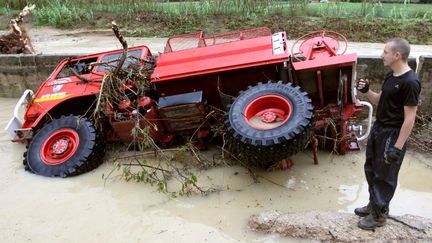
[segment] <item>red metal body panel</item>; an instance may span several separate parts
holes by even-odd
[[[230,42],[212,46],[208,46],[204,48],[196,48],[174,52],[164,53],[159,56],[155,70],[151,77],[151,81],[155,83],[170,80],[187,77],[207,74],[224,71],[234,70],[277,63],[281,63],[288,60],[288,51],[286,47],[282,54],[274,55],[272,47],[272,35],[250,39]]]
[[[48,112],[62,103],[69,100],[91,96],[99,94],[101,84],[100,82],[107,70],[99,71],[97,70],[98,66],[93,67],[90,73],[81,75],[84,77],[94,82],[85,83],[75,76],[72,76],[57,78],[64,65],[65,65],[70,61],[74,62],[74,61],[94,58],[99,63],[103,57],[110,54],[120,53],[124,50],[114,50],[95,54],[76,57],[69,60],[67,59],[62,60],[53,72],[44,83],[40,86],[39,90],[35,93],[33,101],[28,108],[24,117],[23,128],[35,128]],[[142,49],[141,58],[152,55],[147,46],[139,46],[128,49],[130,51]]]
[[[61,103],[74,98],[98,94],[100,89],[100,83],[92,83],[82,84],[82,81],[76,77],[67,77],[69,78],[53,79],[52,80],[48,79],[41,87],[35,95],[35,97],[31,105],[27,111],[25,115],[25,120],[22,128],[33,128],[37,126],[41,119],[53,108],[57,106]],[[67,79],[67,83],[63,83],[61,89],[55,92],[54,90],[57,85],[50,85],[51,81],[62,81]],[[87,78],[91,78],[94,80],[101,80],[102,76],[97,77],[97,79],[92,75],[82,75]],[[37,116],[37,120],[30,119]]]
[[[353,53],[354,54],[347,54],[338,56],[334,56],[323,58],[318,58],[316,59],[297,62],[295,62],[292,64],[296,72],[297,71],[306,71],[314,69],[324,69],[333,67],[337,67],[350,66],[357,61],[357,54]]]

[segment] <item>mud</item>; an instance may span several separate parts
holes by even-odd
[[[89,242],[93,241],[108,242],[298,242],[298,239],[282,237],[276,234],[263,234],[252,231],[247,225],[250,215],[269,210],[277,210],[284,212],[300,213],[310,211],[324,211],[348,213],[352,214],[354,208],[366,204],[368,197],[367,190],[362,169],[365,151],[354,152],[342,157],[324,152],[319,153],[320,165],[314,165],[311,152],[306,151],[292,157],[295,164],[289,171],[255,171],[259,176],[260,183],[254,183],[247,170],[237,166],[221,166],[213,169],[197,171],[200,185],[216,187],[221,191],[206,196],[196,195],[189,197],[170,198],[148,185],[128,182],[118,179],[119,172],[114,173],[106,180],[102,178],[111,172],[113,168],[112,158],[107,156],[105,163],[96,170],[78,177],[63,179],[44,178],[25,172],[22,163],[22,154],[25,150],[25,144],[11,144],[7,135],[3,130],[0,134],[0,155],[2,159],[0,165],[0,233],[2,242]],[[432,184],[430,180],[432,173],[432,160],[430,156],[409,152],[403,164],[399,178],[400,183],[390,208],[391,215],[409,214],[432,219]],[[0,113],[0,127],[5,127],[12,113],[13,108],[17,99],[0,98],[2,109]]]

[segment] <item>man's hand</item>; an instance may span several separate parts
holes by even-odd
[[[388,164],[398,163],[402,156],[403,151],[393,146],[392,145],[385,153],[385,157],[384,155],[385,161]]]
[[[367,93],[369,90],[369,80],[367,79],[362,79],[358,80],[356,84],[356,88],[361,92],[363,93]]]

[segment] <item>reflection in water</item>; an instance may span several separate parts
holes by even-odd
[[[94,171],[75,178],[59,179],[43,178],[23,171],[22,154],[26,148],[23,144],[11,144],[5,132],[0,132],[0,155],[2,159],[0,166],[0,234],[5,242],[31,240],[36,242],[59,241],[84,241],[128,242],[132,241],[145,242],[278,242],[291,241],[274,235],[264,235],[253,233],[245,225],[250,214],[274,209],[286,212],[298,212],[316,210],[352,212],[354,208],[366,204],[368,199],[367,186],[365,182],[363,171],[364,152],[357,152],[342,156],[333,155],[326,152],[319,152],[320,165],[314,165],[311,153],[307,151],[292,157],[295,164],[289,171],[257,171],[261,183],[254,183],[247,170],[237,166],[215,168],[205,171],[199,171],[199,183],[215,186],[223,190],[204,197],[198,195],[189,197],[170,198],[143,184],[125,182],[113,177],[106,181],[101,178],[112,170],[112,165],[108,161]],[[400,184],[390,207],[391,213],[396,215],[407,213],[432,218],[432,184],[430,180],[432,169],[427,163],[428,158],[414,153],[408,153],[400,173]],[[16,99],[0,98],[4,108],[0,113],[0,126],[5,126],[11,114]]]
[[[429,192],[425,192],[408,189],[405,189],[403,184],[400,184],[397,189],[394,197],[391,203],[390,208],[390,215],[398,215],[409,214],[416,215],[429,218],[432,218],[432,207],[430,202],[432,202],[432,188]],[[357,192],[359,196],[358,200],[351,200],[347,208],[340,211],[352,212],[356,207],[363,206],[367,204],[367,200],[369,196],[368,190],[368,186],[365,181]]]
[[[292,176],[291,177],[287,182],[286,185],[287,188],[291,189],[295,189],[296,185],[296,178]]]
[[[356,200],[359,200],[359,185],[349,185],[351,186],[345,185],[340,185],[338,190],[342,195],[342,196],[338,198],[338,204],[343,205],[347,203],[352,202]]]

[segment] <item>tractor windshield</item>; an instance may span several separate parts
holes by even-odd
[[[90,64],[97,61],[97,57],[92,57],[94,58],[90,58],[80,59],[76,60],[67,62],[61,69],[59,73],[57,74],[56,79],[74,76],[74,72],[75,72],[80,75],[88,74],[92,72],[91,71]]]
[[[117,67],[118,63],[119,60],[122,54],[122,52],[117,52],[119,53],[106,54],[108,55],[103,56],[100,62],[102,63],[106,63],[109,65],[100,65],[98,66],[96,72],[101,72],[111,70],[116,67]],[[135,50],[127,52],[129,57],[124,61],[123,68],[127,68],[131,66],[140,65],[140,61],[139,60],[141,57],[142,50],[140,48],[139,50]]]

